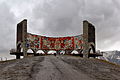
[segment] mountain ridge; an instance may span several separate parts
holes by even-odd
[[[98,58],[98,59],[102,59],[108,61],[118,64],[120,64],[120,51],[115,50],[113,51],[104,51],[100,53],[104,55],[99,57]]]

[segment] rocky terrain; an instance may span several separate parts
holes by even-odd
[[[16,60],[7,61],[3,62],[0,62],[0,70],[1,68],[0,75],[0,80],[120,80],[120,65],[117,65],[103,60],[95,59],[84,59],[79,57],[69,56],[60,56],[62,55],[56,56],[52,56],[52,55],[50,56],[44,56],[32,57]]]

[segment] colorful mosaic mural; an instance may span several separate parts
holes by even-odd
[[[80,35],[81,36],[69,37],[62,37],[56,38],[58,37],[50,37],[40,36],[28,33],[27,36],[27,46],[26,44],[27,48],[34,49],[39,50],[37,49],[46,50],[59,50],[74,49],[81,49],[82,47],[83,39],[82,41],[82,36]]]
[[[35,35],[28,33],[27,36],[27,42],[26,47],[30,49],[41,49],[41,36]]]
[[[42,37],[42,49],[51,49],[60,50],[69,49],[73,49],[74,47],[74,38],[72,37],[65,37],[61,38],[63,37],[59,38],[54,38],[46,37]]]
[[[83,36],[81,35],[77,36],[75,36],[74,39],[74,49],[83,49]]]

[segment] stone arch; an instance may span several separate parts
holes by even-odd
[[[27,49],[27,53],[34,53],[34,50],[32,49]]]
[[[30,48],[31,49],[27,49],[27,53],[33,53],[35,54],[37,52],[35,50]],[[29,52],[29,51],[30,51],[31,52]]]
[[[34,52],[36,51],[32,49],[27,49],[27,55],[29,56],[33,56],[37,53]]]
[[[70,53],[73,54],[78,54],[80,53],[76,50],[74,50]]]
[[[90,41],[89,46],[91,45],[95,46],[95,43],[91,42]]]
[[[44,51],[42,50],[38,50],[37,49],[36,54],[44,54]]]
[[[23,52],[23,48],[21,48],[20,52]]]
[[[41,50],[45,53],[43,54],[48,54],[49,50]]]
[[[50,50],[50,52],[49,50],[47,54],[53,54],[57,52],[54,50]]]
[[[65,54],[65,50],[61,50],[60,54]]]
[[[83,54],[83,49],[82,49],[75,50],[79,53],[77,54]]]
[[[17,47],[17,52],[21,52],[22,44],[21,42],[18,42]]]

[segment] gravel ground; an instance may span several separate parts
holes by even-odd
[[[18,60],[13,60],[5,62],[0,62],[0,70],[1,68],[0,75],[0,80],[120,80],[120,66],[104,61],[95,59],[84,59],[79,57],[69,56],[39,56],[37,57],[31,57]]]
[[[66,55],[66,58],[62,58],[63,61],[71,65],[73,65],[76,70],[83,72],[88,75],[90,75],[88,76],[96,80],[120,80],[120,65],[119,65],[105,61],[96,59],[87,59],[79,58],[67,57]]]

